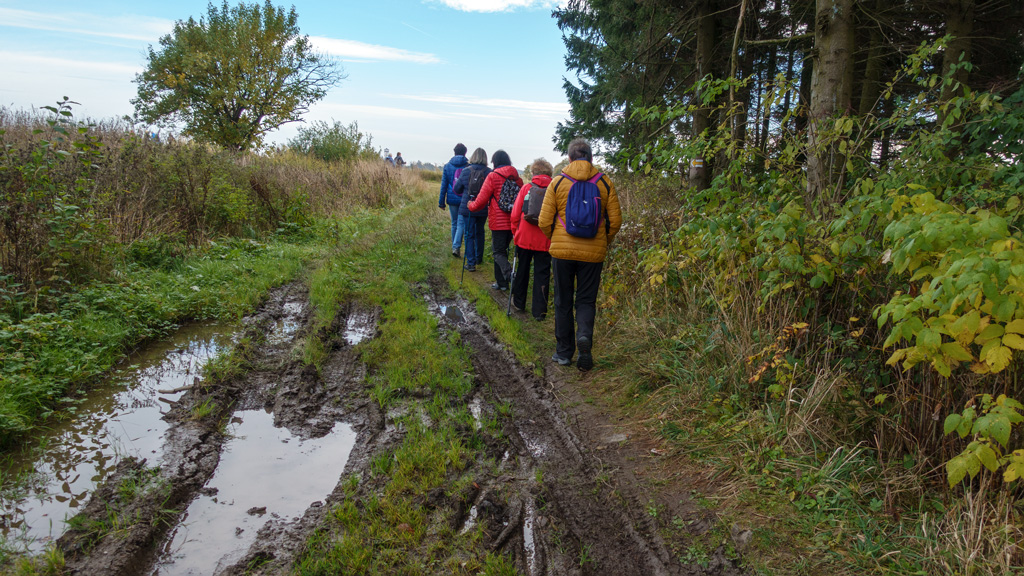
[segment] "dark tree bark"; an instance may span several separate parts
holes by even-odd
[[[834,189],[841,180],[845,164],[845,157],[840,153],[833,136],[837,118],[847,115],[851,109],[855,29],[853,17],[854,0],[816,0],[817,11],[815,25],[815,55],[812,81],[808,139],[807,173],[808,179],[805,202],[809,209],[816,207],[821,200],[829,202]]]

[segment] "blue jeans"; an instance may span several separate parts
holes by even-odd
[[[459,205],[450,205],[448,206],[451,218],[452,253],[456,251],[462,246],[465,224],[463,217],[459,216]]]

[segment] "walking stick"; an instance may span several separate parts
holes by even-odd
[[[467,256],[468,248],[468,242],[467,240],[463,256],[463,263],[460,280],[460,288],[463,282],[466,269]]]
[[[517,270],[518,253],[518,249],[514,247],[514,258],[512,267],[510,283],[509,288],[509,297],[506,316],[509,317],[511,313],[512,300],[513,294],[513,290],[514,282]]]

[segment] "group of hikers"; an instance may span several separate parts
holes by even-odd
[[[392,166],[402,168],[406,163],[401,152],[397,152],[394,158],[391,155],[389,150],[385,148],[385,161]]]
[[[577,351],[576,365],[580,371],[589,371],[593,366],[593,342],[597,295],[606,252],[622,223],[619,202],[612,181],[593,165],[593,155],[589,142],[578,138],[569,144],[567,152],[570,162],[560,174],[554,176],[552,164],[543,159],[536,159],[530,167],[531,181],[525,184],[505,151],[497,150],[490,158],[490,167],[485,149],[476,148],[467,159],[467,147],[461,143],[455,145],[453,158],[443,168],[438,207],[449,209],[451,220],[451,256],[464,259],[464,271],[475,272],[483,260],[485,221],[491,231],[495,281],[491,288],[503,291],[511,289],[510,304],[519,312],[526,312],[531,263],[534,277],[530,312],[535,320],[544,320],[547,313],[550,280],[554,277],[555,352],[551,360],[562,366],[570,366]],[[515,251],[514,264],[509,262],[509,248],[512,243]],[[465,256],[459,252],[465,240]]]

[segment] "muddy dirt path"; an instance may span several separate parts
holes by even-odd
[[[362,495],[377,490],[369,474],[372,457],[396,445],[403,433],[398,414],[384,414],[371,399],[366,367],[359,361],[358,344],[378,335],[379,312],[350,303],[320,335],[327,357],[319,371],[303,365],[297,346],[312,324],[304,287],[295,284],[276,290],[257,314],[246,319],[236,348],[234,374],[217,386],[194,385],[170,406],[161,457],[155,459],[124,458],[93,493],[86,506],[57,543],[66,556],[68,573],[85,575],[285,574],[332,506],[346,498],[343,481],[354,476],[362,477]],[[481,467],[469,492],[460,495],[424,494],[421,499],[448,511],[452,527],[465,531],[483,523],[488,534],[487,547],[511,555],[519,572],[528,575],[638,574],[661,575],[732,575],[744,572],[719,552],[704,567],[680,562],[676,544],[663,540],[663,528],[648,512],[649,495],[632,474],[630,460],[641,456],[644,448],[633,446],[599,415],[574,406],[562,367],[546,365],[543,379],[517,361],[502,345],[470,304],[437,283],[419,288],[425,306],[437,317],[442,334],[457,333],[471,354],[474,388],[464,401],[477,417],[506,413],[503,438],[488,440],[486,451],[498,467]],[[700,516],[698,510],[676,503],[687,523]]]
[[[457,331],[472,353],[474,368],[489,401],[512,403],[514,416],[506,431],[519,466],[513,482],[518,485],[508,523],[522,525],[508,544],[525,575],[595,574],[646,575],[738,575],[744,572],[719,552],[707,566],[682,564],[659,534],[659,526],[647,511],[648,496],[634,480],[625,462],[642,456],[642,448],[606,451],[610,445],[625,443],[625,435],[614,431],[614,426],[593,410],[579,410],[578,394],[566,393],[565,369],[547,361],[543,365],[544,377],[538,377],[531,368],[524,366],[499,342],[487,324],[463,298],[427,296],[426,300],[447,330]],[[679,514],[689,519],[701,515],[692,504]]]

